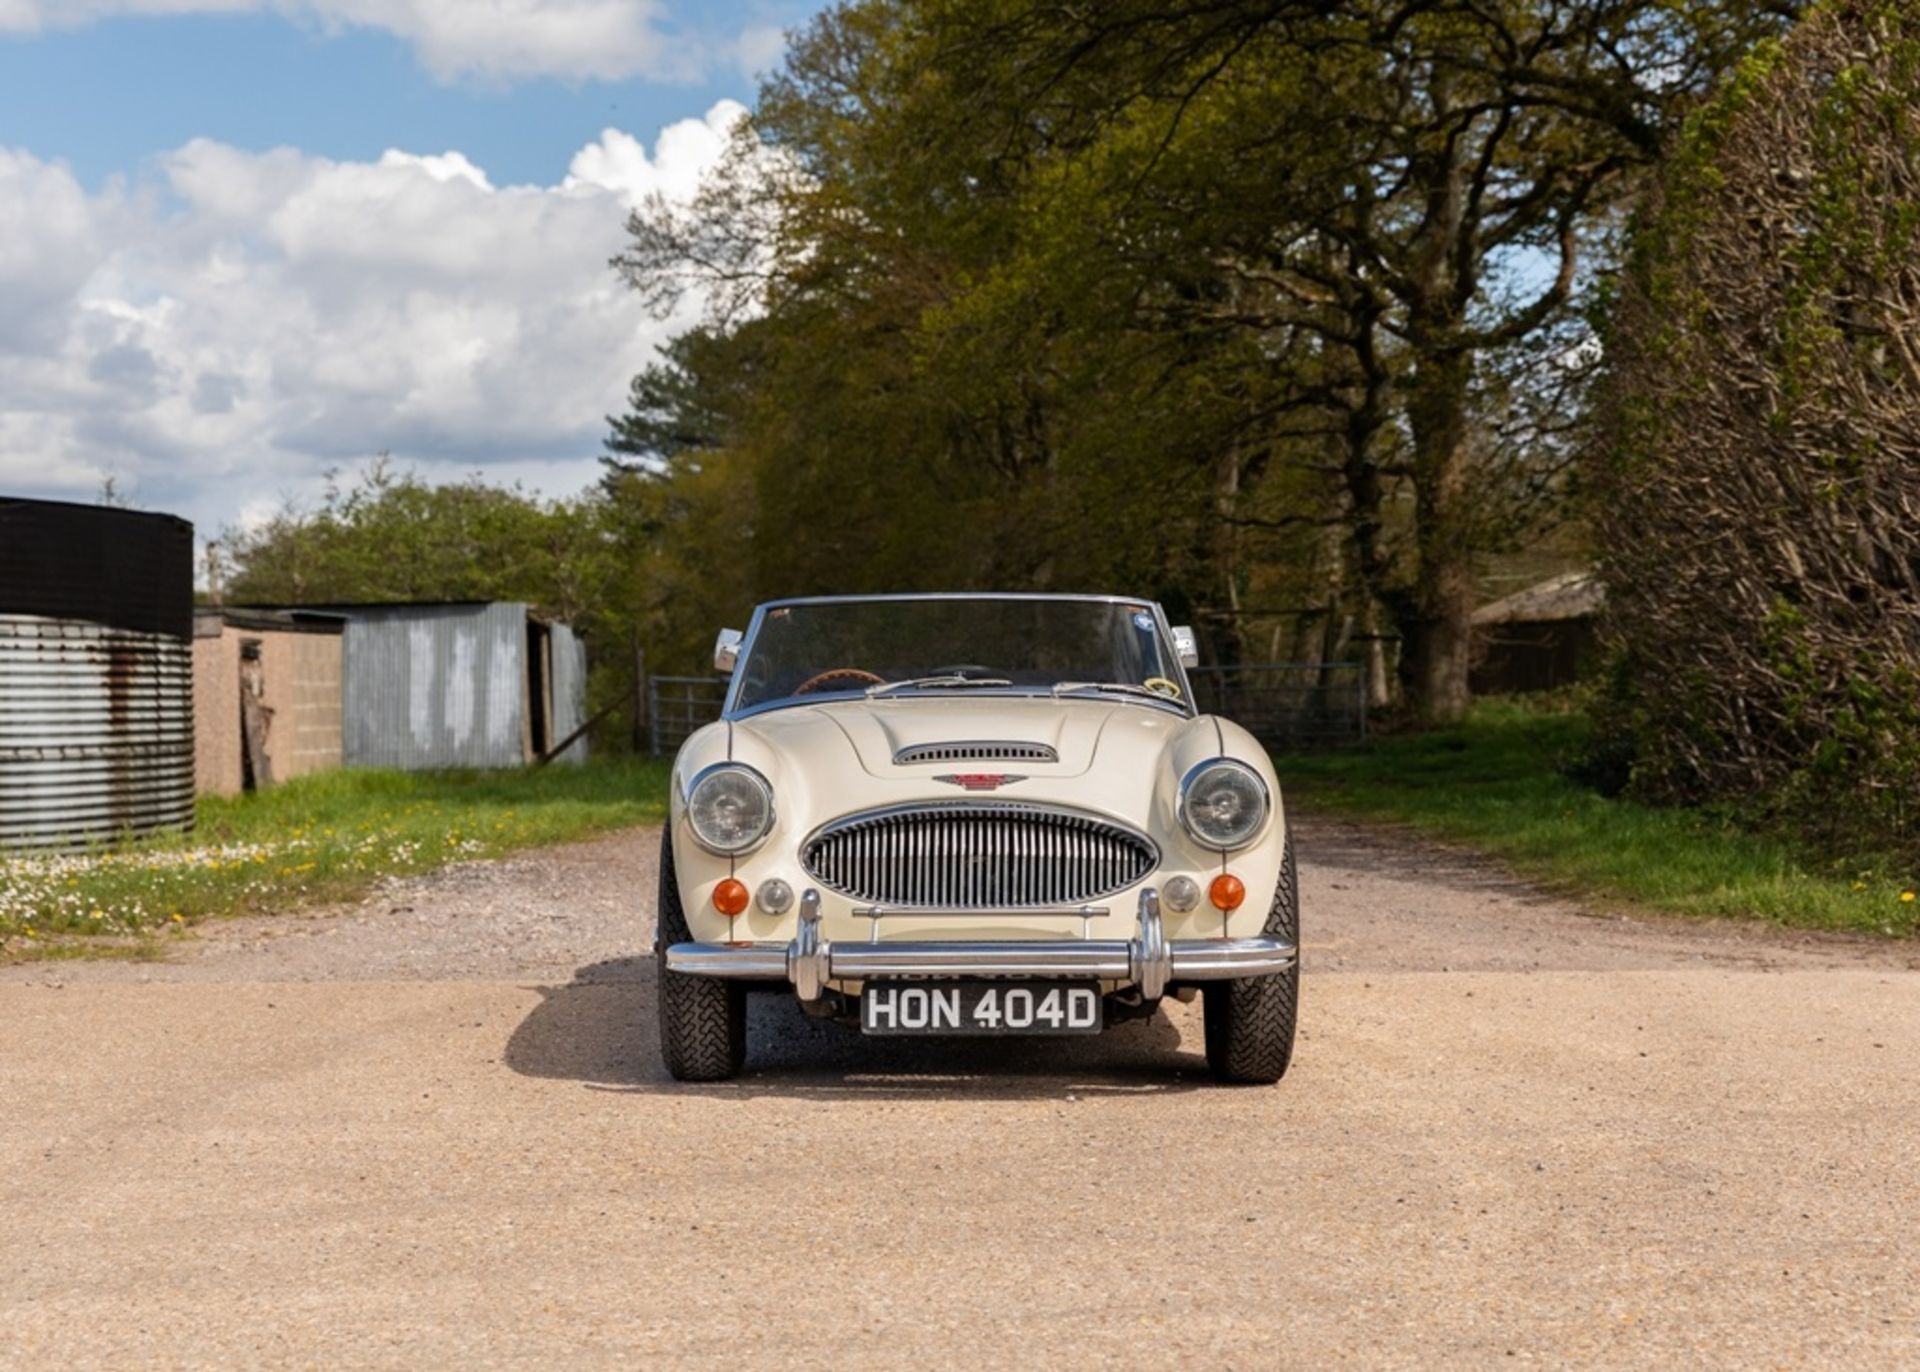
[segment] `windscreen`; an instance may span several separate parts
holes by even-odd
[[[768,608],[742,659],[736,709],[817,697],[945,692],[1043,694],[1065,684],[1108,684],[1141,688],[1172,702],[1182,700],[1178,663],[1147,603],[1059,599],[929,598],[904,600],[855,600],[791,604]]]

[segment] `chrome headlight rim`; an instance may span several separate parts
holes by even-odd
[[[1183,829],[1190,838],[1209,850],[1222,853],[1239,851],[1251,846],[1263,836],[1271,822],[1274,808],[1270,786],[1254,767],[1236,758],[1217,756],[1195,764],[1182,777],[1178,791],[1177,814]],[[1225,844],[1199,831],[1193,821],[1189,806],[1189,798],[1195,784],[1205,773],[1222,768],[1230,769],[1243,774],[1252,781],[1260,798],[1261,808],[1260,819],[1244,838]]]
[[[683,816],[689,834],[699,848],[714,856],[735,859],[749,855],[763,846],[775,827],[776,815],[773,787],[763,774],[748,764],[730,761],[721,761],[709,765],[690,777],[683,796]],[[759,789],[764,801],[765,819],[757,835],[745,843],[731,847],[712,843],[694,820],[693,800],[702,784],[719,773],[736,773],[745,777]]]

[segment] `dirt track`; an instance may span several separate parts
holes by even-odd
[[[1888,1366],[1920,1359],[1920,950],[1732,927],[1598,918],[1523,888],[1481,863],[1374,831],[1312,821],[1300,826],[1307,966],[1300,1055],[1280,1088],[1221,1091],[1203,1080],[1196,1007],[1089,1042],[926,1044],[867,1042],[771,1000],[756,1008],[751,1075],[735,1085],[694,1089],[665,1082],[653,1049],[649,911],[654,838],[646,831],[407,884],[353,912],[213,927],[168,965],[54,965],[0,970],[0,1362],[18,1364],[617,1362],[642,1357],[804,1364],[1170,1362],[1256,1367],[1340,1358],[1381,1366],[1503,1360]]]

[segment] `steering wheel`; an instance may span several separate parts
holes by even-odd
[[[1142,684],[1148,689],[1168,698],[1178,701],[1182,699],[1181,689],[1177,683],[1167,677],[1153,676],[1147,678]]]
[[[850,684],[871,685],[884,684],[885,678],[866,670],[850,667],[842,667],[824,671],[810,677],[792,691],[795,696],[808,694],[840,684]]]

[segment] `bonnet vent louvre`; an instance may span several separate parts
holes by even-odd
[[[1055,763],[1059,761],[1057,752],[1052,746],[1040,743],[1003,741],[964,741],[914,745],[898,749],[893,758],[895,765],[958,762],[996,762],[1007,761]]]

